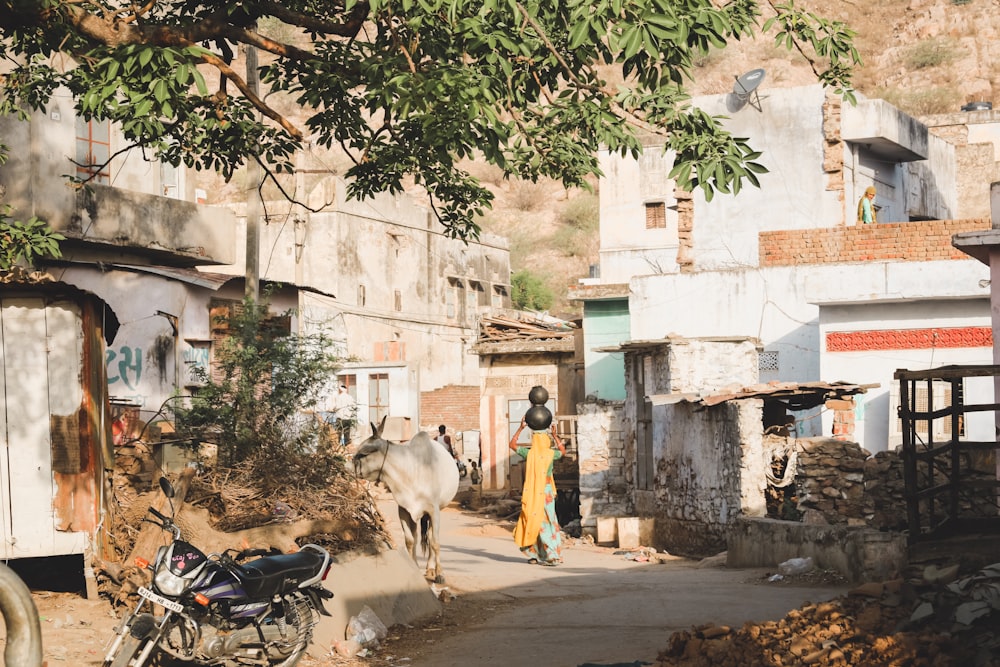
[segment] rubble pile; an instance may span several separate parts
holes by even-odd
[[[825,438],[799,438],[795,480],[799,495],[798,509],[804,514],[804,520],[813,522],[830,524],[863,523],[864,512],[865,480],[864,474],[865,460],[871,455],[855,443]]]
[[[711,624],[672,634],[666,649],[660,653],[654,667],[771,667],[811,665],[885,667],[904,665],[911,667],[1000,667],[1000,562],[970,576],[946,584],[941,581],[954,576],[958,568],[943,571],[931,566],[918,579],[865,584],[830,602],[804,605],[778,621],[744,625],[740,630]]]

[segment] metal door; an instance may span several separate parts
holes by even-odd
[[[19,558],[82,553],[86,543],[86,533],[59,530],[54,504],[57,491],[53,473],[52,415],[72,415],[78,412],[83,393],[82,376],[83,334],[80,307],[71,302],[48,303],[40,298],[10,298],[0,301],[0,453],[0,498],[2,502],[0,533],[0,558]],[[72,437],[73,433],[63,430],[62,436]]]

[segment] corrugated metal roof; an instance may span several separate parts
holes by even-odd
[[[772,383],[729,387],[708,394],[692,393],[674,393],[650,395],[646,397],[653,405],[664,405],[682,402],[697,403],[706,406],[712,406],[731,400],[754,399],[769,399],[780,400],[786,403],[793,409],[808,409],[822,404],[830,400],[861,393],[866,393],[868,389],[880,387],[879,383],[871,384],[853,384],[845,382],[812,382],[804,383],[782,382],[770,382]]]

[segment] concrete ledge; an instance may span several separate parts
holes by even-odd
[[[335,642],[346,639],[345,632],[351,617],[357,615],[365,605],[371,608],[387,628],[397,624],[410,623],[441,612],[441,605],[416,565],[406,554],[396,550],[387,550],[374,555],[357,552],[350,552],[334,556],[334,562],[324,586],[336,596],[324,604],[332,616],[323,616],[315,629],[313,642],[309,650],[309,656],[320,659],[331,654]]]
[[[867,581],[881,581],[897,577],[907,563],[907,542],[904,534],[877,531],[869,528],[840,525],[813,525],[763,518],[740,518],[732,523],[727,534],[727,567],[773,567],[791,558],[811,557],[818,568],[837,570],[852,582]]]

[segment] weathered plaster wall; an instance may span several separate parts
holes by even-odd
[[[727,525],[740,514],[761,515],[763,506],[763,488],[744,489],[744,460],[753,466],[754,461],[763,459],[759,452],[760,440],[761,406],[759,402],[745,401],[698,409],[693,404],[683,403],[654,409],[653,418],[656,467],[655,488],[655,508],[641,516],[654,516],[656,545],[673,553],[705,557],[725,550]]]
[[[924,368],[955,364],[992,364],[991,319],[987,296],[974,299],[929,300],[910,302],[872,301],[821,305],[819,321],[820,378],[881,385],[855,397],[855,438],[862,447],[873,453],[890,449],[902,442],[895,407],[898,401],[898,385],[892,374],[900,368]],[[993,416],[987,413],[967,414],[966,422],[971,437],[984,440],[993,438]],[[990,378],[968,378],[965,384],[968,400],[991,403],[992,383]],[[822,434],[832,434],[832,412],[825,412],[822,417]]]
[[[10,116],[0,120],[0,132],[9,148],[7,163],[0,167],[0,185],[6,190],[5,201],[14,207],[19,217],[38,216],[54,229],[72,237],[80,237],[99,244],[107,244],[109,248],[91,247],[88,253],[110,253],[110,257],[100,257],[105,261],[115,261],[114,254],[131,256],[155,253],[163,263],[179,262],[185,265],[233,262],[234,218],[228,211],[194,204],[163,196],[160,163],[145,160],[141,150],[129,151],[112,159],[108,171],[113,186],[90,183],[90,193],[71,188],[66,176],[76,174],[76,122],[71,98],[65,92],[57,92],[47,110],[35,112],[27,123]],[[112,154],[124,147],[120,133],[111,129],[109,150]]]
[[[907,563],[907,547],[905,534],[881,532],[864,527],[840,525],[807,525],[802,523],[761,518],[741,518],[734,522],[728,533],[727,566],[732,567],[772,567],[792,558],[812,557],[816,568],[837,570],[853,581],[885,581],[900,576]]]
[[[441,224],[411,197],[381,195],[362,201],[347,201],[344,182],[337,180],[330,194],[335,202],[327,212],[309,214],[279,205],[268,224],[261,226],[261,276],[322,291],[304,298],[304,303],[343,348],[343,354],[365,361],[375,359],[376,348],[392,343],[418,376],[420,391],[432,391],[450,385],[474,387],[479,383],[478,357],[466,353],[469,345],[476,339],[478,316],[496,305],[509,306],[509,253],[505,239],[484,233],[479,242],[466,243],[445,237]],[[234,265],[217,269],[224,273],[242,274],[246,254],[240,250]],[[241,218],[237,228],[237,248],[245,247],[245,222]]]
[[[623,403],[616,401],[595,400],[577,404],[577,441],[579,457],[579,482],[581,525],[586,530],[596,530],[598,517],[627,516],[630,510],[629,493],[625,472],[628,465],[625,455],[622,425]]]
[[[927,125],[931,133],[944,139],[954,146],[956,179],[954,214],[950,217],[972,218],[990,216],[989,183],[1000,181],[1000,111],[983,110],[979,111],[944,114],[922,117],[921,121]]]

